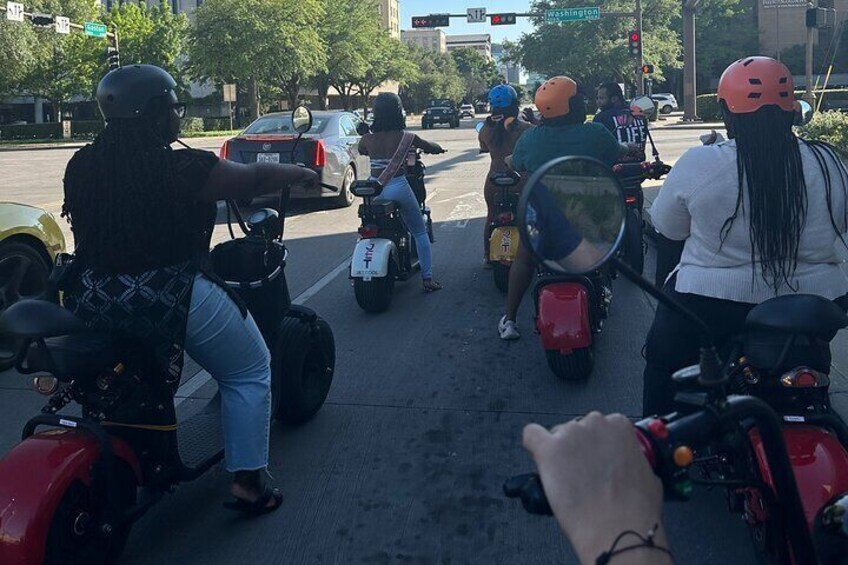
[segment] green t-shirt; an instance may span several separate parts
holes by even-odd
[[[586,156],[594,158],[610,166],[617,161],[622,150],[621,146],[607,129],[599,124],[589,123],[557,127],[545,126],[535,127],[524,132],[518,140],[512,155],[512,166],[514,170],[533,172],[549,161],[557,158],[569,156]]]

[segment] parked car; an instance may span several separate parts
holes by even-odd
[[[48,280],[56,255],[65,251],[65,240],[62,232],[54,217],[43,209],[23,204],[7,202],[0,202],[0,312],[21,299],[40,297],[47,289]],[[18,342],[0,335],[0,370],[6,370],[14,366]]]
[[[332,186],[334,190],[324,187],[292,187],[291,198],[332,198],[338,206],[348,207],[355,201],[349,187],[360,175],[366,179],[370,173],[370,162],[367,156],[360,155],[358,149],[360,136],[357,132],[358,119],[353,113],[334,111],[314,111],[313,116],[313,125],[297,147],[293,162],[304,163],[318,173],[322,183]],[[276,163],[292,163],[291,152],[297,136],[294,132],[290,112],[268,114],[259,118],[248,126],[241,134],[225,142],[220,152],[222,158],[242,163],[269,162]],[[240,201],[241,205],[248,205],[250,200]]]
[[[670,93],[656,93],[650,97],[656,102],[660,112],[663,114],[668,114],[679,109],[678,103],[674,95]]]
[[[455,103],[449,99],[432,99],[422,114],[422,129],[430,129],[436,124],[448,124],[452,129],[460,126],[460,112]]]
[[[473,105],[469,104],[462,104],[460,107],[460,118],[464,118],[466,117],[471,118],[475,118],[475,113]]]

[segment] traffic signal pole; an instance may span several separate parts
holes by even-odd
[[[696,67],[695,34],[695,13],[700,0],[683,0],[683,37],[684,59],[684,121],[699,121],[697,114]]]
[[[638,64],[636,68],[636,82],[638,95],[641,96],[645,94],[645,87],[644,74],[642,68],[644,64],[644,59],[643,50],[640,48],[638,56]],[[642,27],[643,24],[642,19],[643,13],[641,0],[636,0],[636,10],[635,14],[636,18],[636,28],[639,35],[640,39],[644,37]]]

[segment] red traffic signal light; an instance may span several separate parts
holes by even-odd
[[[449,26],[449,15],[445,14],[440,14],[432,15],[425,16],[412,16],[412,28],[426,28],[445,27]]]
[[[512,25],[516,24],[516,13],[502,13],[500,14],[491,14],[490,20],[492,25]]]
[[[650,64],[646,64],[642,66],[642,73],[645,74],[653,74],[654,72],[654,66]]]
[[[628,36],[629,42],[628,50],[630,55],[634,57],[640,57],[642,53],[641,33],[635,30],[629,32]]]

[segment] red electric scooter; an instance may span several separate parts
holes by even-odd
[[[701,364],[676,372],[678,410],[671,415],[650,417],[636,424],[637,437],[652,468],[662,480],[667,498],[688,500],[696,483],[725,488],[731,511],[742,514],[761,563],[805,565],[845,563],[848,546],[848,427],[831,406],[828,393],[831,356],[829,344],[839,330],[848,327],[848,316],[836,303],[817,296],[798,294],[771,299],[751,309],[743,332],[721,348],[726,361],[722,362],[702,321],[641,277],[616,255],[625,224],[623,191],[618,180],[602,163],[568,157],[546,164],[529,181],[519,214],[523,238],[573,238],[576,230],[591,251],[577,249],[567,257],[537,257],[551,269],[570,274],[592,272],[607,261],[661,303],[681,314],[702,330]],[[566,222],[552,227],[527,224],[525,201],[540,185],[556,195]],[[537,474],[526,474],[512,478],[504,486],[507,496],[520,498],[528,512],[551,513]],[[604,183],[608,203],[594,202],[592,208],[578,204],[589,176],[595,176],[594,190]],[[697,468],[697,481],[690,475]]]

